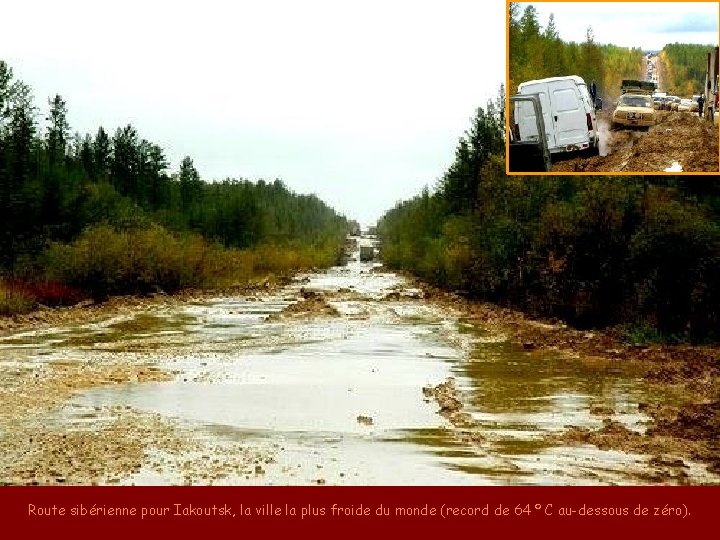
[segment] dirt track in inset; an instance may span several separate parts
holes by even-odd
[[[607,155],[588,157],[575,156],[569,159],[560,159],[554,163],[552,170],[556,172],[662,172],[669,168],[676,162],[680,164],[683,172],[715,172],[719,171],[718,152],[718,128],[694,114],[682,112],[658,111],[658,122],[648,130],[634,129],[601,130],[601,148]],[[598,113],[598,123],[602,126],[608,124],[610,112]]]

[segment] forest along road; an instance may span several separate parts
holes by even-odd
[[[499,331],[472,325],[457,311],[428,299],[408,281],[373,262],[360,263],[357,251],[348,265],[301,276],[282,289],[253,296],[222,296],[191,301],[151,302],[93,322],[14,332],[0,337],[0,481],[7,484],[350,484],[354,485],[575,484],[717,483],[720,479],[699,462],[663,459],[567,442],[560,435],[570,426],[595,429],[611,421],[641,432],[648,420],[637,404],[662,401],[630,366],[519,348]]]
[[[559,172],[714,172],[720,170],[718,160],[718,127],[698,117],[697,113],[665,111],[656,111],[657,123],[646,131],[628,128],[610,129],[612,110],[605,110],[597,113],[600,138],[600,156],[591,157],[575,156],[559,159],[553,164],[552,171]]]

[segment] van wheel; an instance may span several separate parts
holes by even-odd
[[[592,146],[587,149],[583,152],[585,157],[591,157],[598,156],[600,152],[599,151],[599,143],[594,146]]]

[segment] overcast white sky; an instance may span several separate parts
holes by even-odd
[[[42,119],[46,114],[48,97],[57,92],[67,100],[72,130],[94,132],[100,124],[111,130],[131,122],[143,137],[163,146],[175,170],[184,155],[190,155],[204,179],[279,177],[295,191],[316,194],[349,217],[369,225],[398,200],[415,195],[425,184],[433,184],[451,163],[457,139],[463,134],[475,109],[494,97],[505,76],[505,4],[503,0],[286,0],[191,1],[126,0],[122,2],[27,0],[3,3],[0,57],[9,63],[17,76],[32,86]]]
[[[575,3],[555,2],[518,2],[523,10],[529,3],[536,7],[542,27],[546,27],[550,13],[554,14],[557,30],[564,41],[585,42],[587,26],[592,26],[596,42],[631,47],[637,47],[647,50],[659,50],[669,43],[685,43],[718,44],[718,24],[720,11],[718,2],[579,2]]]

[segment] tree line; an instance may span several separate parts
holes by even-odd
[[[452,163],[436,185],[388,210],[378,224],[383,260],[391,267],[409,271],[440,287],[470,296],[520,308],[534,315],[556,317],[580,327],[616,327],[633,341],[658,340],[720,340],[720,185],[711,177],[641,177],[509,176],[505,174],[504,98],[502,88],[499,97],[476,112],[466,133],[459,140]]]
[[[327,255],[340,244],[349,225],[346,219],[313,195],[297,195],[279,180],[251,182],[243,179],[227,179],[217,182],[203,182],[190,156],[185,157],[177,170],[172,171],[162,146],[142,137],[134,126],[128,125],[109,131],[100,126],[95,133],[73,133],[68,120],[68,105],[61,95],[50,97],[44,115],[35,104],[31,88],[13,75],[12,67],[0,60],[0,279],[42,281],[49,275],[75,275],[74,285],[84,287],[82,275],[103,274],[89,259],[83,263],[91,266],[71,273],[64,263],[47,255],[59,253],[58,245],[70,246],[102,230],[108,245],[113,243],[108,235],[130,235],[153,229],[158,233],[153,241],[188,243],[187,238],[195,234],[205,250],[249,250],[268,245],[305,252],[303,259],[307,264],[331,262]],[[100,287],[113,292],[132,292],[137,286],[120,280],[111,287]],[[316,258],[309,255],[313,250],[324,255]],[[276,256],[281,257],[281,249],[275,249]]]
[[[615,100],[620,94],[621,79],[642,79],[643,70],[641,49],[598,44],[591,27],[586,29],[586,40],[581,43],[563,41],[556,27],[554,14],[550,14],[544,29],[539,20],[536,8],[530,4],[523,11],[518,3],[511,3],[509,7],[509,90],[511,94],[516,93],[518,85],[524,81],[564,75],[579,75],[589,84],[594,80],[598,88],[598,95],[607,100]]]
[[[659,54],[659,58],[662,63],[662,88],[671,94],[686,97],[701,94],[705,83],[707,60],[707,54],[715,47],[711,45],[687,44],[673,43],[675,44],[667,44]]]

